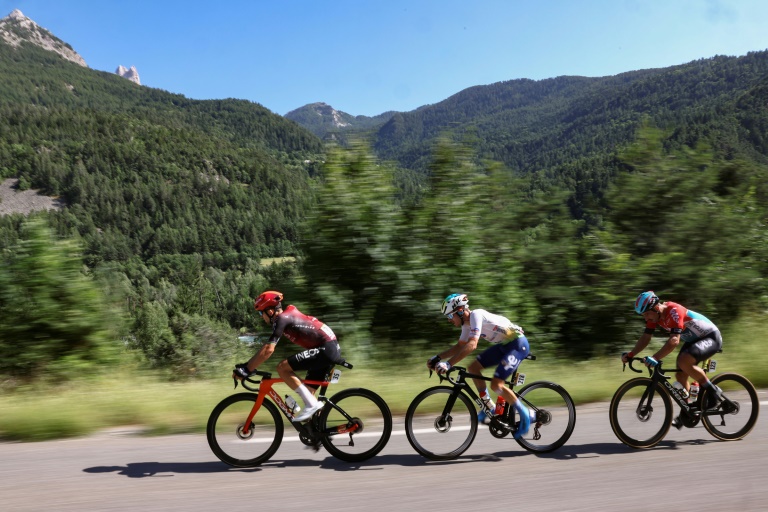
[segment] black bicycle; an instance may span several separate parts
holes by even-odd
[[[476,378],[488,381],[493,379],[469,373],[462,367],[453,367],[445,376],[439,375],[441,382],[446,381],[451,385],[441,385],[429,388],[417,395],[408,408],[405,419],[406,436],[412,447],[421,455],[432,460],[448,460],[455,459],[468,449],[474,440],[478,430],[478,420],[476,406],[483,410],[492,419],[489,425],[490,433],[497,438],[504,438],[515,432],[519,426],[518,414],[510,404],[506,403],[502,414],[496,415],[484,405],[468,379]],[[528,451],[543,453],[550,452],[562,446],[570,437],[575,427],[576,415],[574,402],[566,390],[557,384],[546,381],[538,381],[525,386],[516,394],[535,416],[531,423],[529,432],[515,441]],[[525,375],[516,372],[506,384],[510,387],[524,384]],[[536,360],[536,356],[530,355],[526,359]]]
[[[724,373],[713,376],[710,381],[722,389],[722,400],[718,399],[713,391],[702,388],[697,398],[690,404],[682,392],[669,383],[670,376],[665,375],[661,360],[649,373],[649,377],[640,377],[629,380],[620,386],[612,398],[609,409],[611,427],[621,442],[633,448],[649,448],[655,446],[666,436],[672,424],[673,400],[681,407],[680,420],[683,426],[691,428],[702,422],[707,431],[717,439],[728,441],[741,439],[747,435],[756,424],[759,411],[759,402],[756,389],[746,377],[735,373]],[[715,371],[716,361],[708,360],[700,363],[705,372]],[[632,357],[628,362],[630,369],[639,374],[643,370],[632,367],[635,361],[644,361],[639,357]]]
[[[392,429],[392,417],[388,404],[377,394],[364,388],[352,388],[343,390],[329,398],[325,397],[328,385],[339,381],[341,371],[335,369],[330,377],[323,381],[302,380],[306,384],[319,387],[318,400],[326,402],[325,406],[306,422],[296,423],[291,421],[297,411],[288,405],[273,388],[274,384],[283,383],[282,379],[273,379],[270,372],[257,371],[242,381],[242,386],[252,392],[235,394],[223,399],[213,410],[207,423],[207,438],[210,448],[221,461],[236,467],[253,467],[265,462],[274,455],[283,440],[284,426],[280,412],[296,430],[302,443],[315,449],[321,445],[332,455],[347,462],[357,462],[369,459],[379,453],[389,440]],[[352,365],[343,360],[340,365],[351,369]],[[259,384],[252,388],[249,384]]]

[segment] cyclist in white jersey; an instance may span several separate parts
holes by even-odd
[[[522,328],[501,315],[494,314],[482,309],[470,310],[468,306],[468,297],[464,294],[451,294],[443,301],[442,312],[455,327],[461,327],[461,334],[457,343],[447,350],[430,358],[427,363],[427,367],[443,374],[475,350],[480,338],[484,339],[493,345],[482,352],[468,367],[469,373],[480,374],[484,368],[496,366],[491,384],[491,389],[511,404],[519,413],[521,418],[520,425],[513,437],[518,438],[528,432],[530,425],[530,417],[528,409],[504,383],[515,372],[519,365],[530,353],[529,343]],[[473,379],[482,400],[493,410],[494,406],[486,389],[486,380]],[[491,420],[481,411],[477,417],[484,424]]]

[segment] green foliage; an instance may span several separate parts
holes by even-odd
[[[0,373],[25,379],[43,375],[64,375],[68,373],[87,372],[97,365],[110,361],[116,350],[115,339],[119,331],[121,318],[110,307],[97,282],[83,273],[79,247],[72,240],[57,240],[40,219],[34,219],[25,225],[16,250],[5,253],[0,268]]]
[[[252,298],[266,288],[280,289],[304,311],[319,316],[341,334],[345,353],[392,356],[394,342],[404,360],[455,340],[456,333],[438,313],[441,299],[450,292],[468,292],[474,306],[505,315],[525,327],[535,350],[587,356],[626,348],[642,326],[630,306],[639,290],[652,288],[725,324],[743,310],[768,307],[767,154],[768,52],[708,59],[669,69],[640,71],[607,78],[562,77],[540,81],[521,80],[468,89],[438,104],[391,115],[365,145],[348,132],[332,134],[347,147],[324,148],[310,132],[250,101],[199,101],[133,84],[113,75],[82,68],[32,46],[13,48],[0,42],[0,177],[19,177],[21,188],[39,189],[66,202],[64,211],[41,214],[51,229],[27,227],[20,214],[0,217],[0,246],[5,264],[0,271],[0,373],[30,376],[33,368],[84,369],[108,358],[109,347],[129,346],[150,366],[180,377],[212,374],[253,350],[236,343],[236,331],[263,335],[268,328],[252,313]],[[103,316],[118,305],[129,316],[128,333],[107,331],[121,315]],[[377,121],[366,118],[359,125],[368,131]],[[263,259],[295,257],[269,266]],[[28,285],[42,279],[56,286]]]

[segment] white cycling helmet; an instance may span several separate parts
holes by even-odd
[[[443,315],[448,315],[453,313],[457,310],[462,308],[468,305],[468,298],[466,294],[458,294],[454,293],[447,296],[443,302],[441,310]]]

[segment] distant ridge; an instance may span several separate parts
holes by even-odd
[[[343,132],[353,130],[357,131],[370,129],[378,127],[387,122],[396,112],[389,111],[374,117],[362,116],[353,116],[349,114],[335,109],[331,106],[322,102],[317,102],[298,108],[287,113],[284,117],[297,123],[321,138],[327,139]]]

